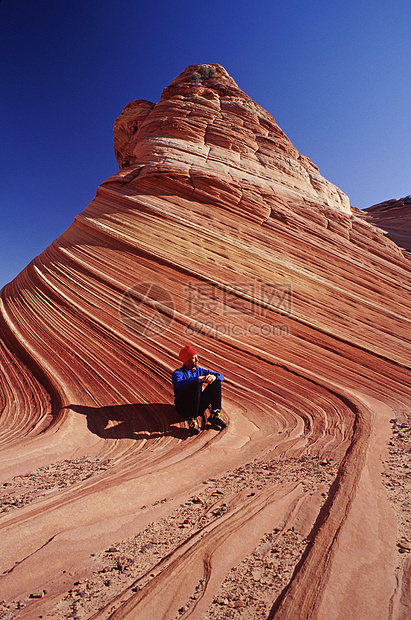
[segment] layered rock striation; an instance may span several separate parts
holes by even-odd
[[[114,125],[114,144],[120,171],[100,185],[95,198],[60,237],[1,291],[0,475],[7,501],[0,517],[1,555],[0,598],[9,617],[31,618],[48,613],[59,619],[72,614],[86,618],[203,618],[224,617],[263,618],[404,618],[409,611],[409,563],[405,552],[399,559],[396,541],[407,534],[406,518],[400,521],[384,487],[392,420],[406,426],[410,417],[410,354],[411,284],[409,255],[402,248],[350,206],[347,196],[320,175],[317,167],[295,149],[271,116],[241,91],[220,65],[191,65],[165,89],[158,104],[139,100],[128,104]],[[224,372],[224,414],[230,425],[220,434],[209,427],[193,438],[174,410],[170,378],[180,346],[188,341],[200,352],[202,364]],[[34,496],[26,490],[38,481]]]
[[[406,251],[411,253],[411,196],[398,199],[392,199],[372,206],[357,213],[359,217],[385,231],[389,238]]]
[[[132,166],[139,175],[139,186],[155,193],[161,190],[162,179],[167,190],[188,199],[205,203],[212,199],[214,205],[233,213],[261,222],[268,218],[273,210],[278,214],[294,203],[314,204],[319,208],[331,208],[346,213],[350,212],[349,201],[346,195],[320,175],[317,167],[306,157],[300,154],[269,114],[240,90],[234,81],[220,65],[200,66],[201,75],[196,64],[189,67],[164,90],[158,105],[139,100],[129,103],[114,124],[114,142],[116,157],[121,170],[126,170]]]

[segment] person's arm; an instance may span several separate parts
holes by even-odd
[[[183,390],[195,383],[199,381],[199,376],[191,376],[193,375],[187,377],[179,368],[172,373],[172,383],[175,388],[179,391]]]
[[[211,382],[215,380],[216,379],[222,381],[224,381],[224,376],[222,373],[202,368],[200,368],[200,375],[199,380],[203,382]],[[206,377],[210,376],[211,374],[212,379],[206,379]]]

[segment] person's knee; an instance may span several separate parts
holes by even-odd
[[[216,379],[210,383],[207,384],[207,387],[216,388],[217,386],[221,386],[221,380],[217,379]]]
[[[210,386],[214,391],[221,390],[221,384],[222,384],[221,380],[217,379],[216,379],[210,384],[209,384]]]

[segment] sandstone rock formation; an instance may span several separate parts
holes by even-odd
[[[411,196],[399,199],[394,199],[377,204],[358,212],[357,215],[364,219],[368,222],[384,230],[387,234],[389,238],[402,248],[410,252],[411,250]]]
[[[397,245],[378,227],[350,207],[347,196],[321,176],[309,159],[299,154],[269,114],[243,93],[220,65],[191,65],[165,89],[159,103],[131,102],[115,122],[114,141],[120,171],[99,187],[95,198],[64,233],[1,292],[0,452],[2,489],[0,595],[3,618],[202,618],[373,619],[410,617],[410,528],[406,473],[410,423],[410,347],[411,287],[409,241]],[[219,368],[225,375],[224,412],[230,426],[219,434],[207,425],[199,437],[191,437],[173,408],[170,378],[180,346],[188,341],[199,351],[204,366]]]

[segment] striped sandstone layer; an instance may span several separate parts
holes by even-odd
[[[120,171],[99,187],[95,198],[60,237],[1,291],[0,482],[13,487],[19,481],[87,463],[91,473],[44,489],[35,500],[1,513],[0,599],[15,618],[69,617],[64,601],[72,601],[71,614],[80,618],[211,618],[223,583],[266,539],[264,581],[256,576],[255,591],[281,584],[257,613],[245,591],[234,600],[222,597],[222,618],[405,618],[409,610],[409,563],[398,564],[396,515],[388,500],[382,477],[391,430],[389,420],[406,421],[410,415],[410,364],[411,281],[409,256],[380,230],[351,209],[347,196],[321,176],[317,168],[296,150],[271,116],[241,91],[220,65],[191,65],[165,89],[159,103],[130,102],[115,123],[114,142]],[[230,425],[221,434],[209,428],[192,438],[173,408],[170,374],[178,364],[177,351],[188,341],[200,352],[202,365],[224,372],[224,414]],[[105,581],[106,599],[86,598],[100,575],[109,570],[107,555],[135,536],[141,550],[127,559],[129,572],[142,565],[141,573],[111,590],[112,579]],[[294,533],[301,548],[288,574],[275,564],[280,536]],[[198,516],[178,521],[178,511],[192,502]],[[316,471],[332,464],[332,478],[317,484]],[[166,524],[175,547],[161,552]],[[142,560],[154,545],[156,552],[150,565]],[[75,601],[72,597],[77,583],[87,583]],[[219,490],[205,495],[204,488],[220,483]],[[117,573],[127,573],[121,561]]]

